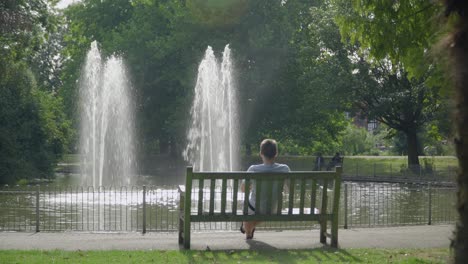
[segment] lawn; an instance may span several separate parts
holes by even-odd
[[[51,251],[39,251],[35,250],[29,251],[6,250],[0,251],[0,263],[110,263],[114,264],[119,263],[224,263],[262,263],[447,263],[450,255],[449,249],[441,248],[437,249],[351,249],[341,250],[325,249],[258,251],[249,251],[245,250],[237,251],[161,251],[157,250],[153,251],[63,251],[59,250]]]
[[[433,177],[449,180],[453,180],[456,174],[456,169],[459,161],[453,156],[420,156],[420,169],[412,170],[408,169],[407,160],[407,156],[344,156],[343,170],[344,176],[367,177]],[[315,156],[280,156],[277,162],[285,163],[289,165],[292,170],[312,170],[314,167]],[[253,157],[245,160],[245,164],[252,164],[260,161]],[[331,157],[326,156],[324,160],[327,165]]]
[[[345,156],[343,168],[345,176],[370,177],[424,177],[439,178],[445,180],[453,180],[456,174],[456,169],[458,165],[458,160],[453,156],[419,156],[421,166],[419,170],[413,171],[408,169],[406,156]],[[279,156],[278,162],[288,164],[292,170],[314,170],[315,156]],[[245,170],[252,164],[262,162],[258,156],[242,157],[242,163],[241,170]],[[73,154],[65,155],[61,163],[65,163],[69,165],[60,165],[61,167],[75,165],[79,164],[79,155]],[[162,161],[157,166],[162,166],[170,162]],[[325,163],[327,165],[331,157],[325,157]],[[184,166],[184,162],[180,161],[181,166]],[[147,174],[152,174],[150,169]],[[144,161],[141,165],[144,167]],[[153,165],[154,167],[154,160],[152,160]]]
[[[420,169],[415,172],[408,169],[406,156],[351,156],[345,157],[344,164],[344,174],[352,176],[373,176],[400,177],[404,176],[425,177],[436,177],[449,178],[454,176],[458,165],[456,157],[450,156],[439,156],[435,157],[427,156],[419,158],[421,166]]]

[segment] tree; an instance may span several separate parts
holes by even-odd
[[[59,158],[66,150],[68,139],[70,133],[69,124],[63,113],[61,101],[47,84],[36,85],[41,72],[33,69],[40,69],[47,73],[46,66],[35,65],[42,60],[34,60],[41,52],[47,42],[47,36],[55,30],[56,23],[48,2],[43,0],[21,1],[7,1],[0,3],[0,60],[0,129],[0,183],[13,183],[22,177],[26,179],[48,177],[52,175],[54,166]]]
[[[260,32],[249,39],[252,47],[247,46],[249,57],[242,61],[250,63],[242,67],[246,71],[240,73],[242,86],[247,90],[244,94],[243,102],[248,102],[243,116],[249,116],[246,142],[255,144],[264,137],[274,137],[287,144],[286,148],[293,154],[310,154],[316,152],[336,152],[340,133],[346,125],[343,111],[349,105],[346,101],[350,73],[347,53],[341,42],[338,29],[329,15],[330,11],[325,1],[288,1],[283,5],[277,1],[275,4],[259,2],[267,5],[267,9],[261,6],[254,12],[250,12],[252,21],[264,21],[264,24],[256,22],[247,23],[244,27],[255,27],[251,31]],[[266,16],[263,20],[256,14],[262,14]],[[256,27],[269,29],[269,31],[258,29]],[[250,21],[246,18],[241,21]]]
[[[352,124],[349,124],[343,136],[342,143],[343,155],[371,155],[377,153],[378,151],[376,148],[376,141],[373,135],[363,128],[359,128]]]
[[[418,138],[418,134],[425,125],[434,119],[434,115],[439,109],[439,95],[438,87],[428,87],[426,83],[427,77],[415,78],[410,78],[405,70],[399,65],[394,65],[389,61],[383,61],[378,65],[369,68],[368,64],[362,59],[355,70],[358,82],[355,84],[354,89],[355,96],[358,100],[357,105],[365,116],[378,121],[397,131],[404,133],[406,137],[408,160],[408,166],[419,166],[420,143]]]
[[[0,63],[3,69],[0,73],[0,121],[1,125],[0,131],[0,183],[13,183],[20,179],[26,179],[50,177],[53,173],[53,168],[57,161],[66,150],[70,130],[68,121],[64,116],[61,101],[47,92],[41,91],[37,88],[34,75],[24,64],[11,62],[6,65]]]
[[[420,78],[426,75],[428,68],[435,67],[430,54],[431,47],[438,39],[438,26],[435,20],[441,9],[441,4],[425,0],[395,1],[374,1],[358,0],[354,1],[340,0],[332,0],[333,5],[339,8],[336,18],[343,40],[348,41],[353,44],[357,44],[368,53],[371,58],[376,60],[389,59],[393,65],[403,64],[410,77]]]
[[[127,1],[108,1],[86,0],[67,9],[66,13],[69,24],[66,53],[71,59],[67,61],[64,78],[68,104],[75,102],[75,83],[81,62],[91,41],[95,39],[100,42],[106,54],[116,52],[123,55],[129,67],[137,97],[139,138],[147,153],[162,152],[176,152],[185,141],[188,116],[198,65],[207,46],[211,45],[218,53],[228,42],[233,50],[242,119],[241,125],[245,144],[257,144],[260,138],[269,135],[286,139],[295,144],[311,145],[320,141],[334,141],[344,125],[344,116],[336,105],[343,106],[341,94],[328,88],[332,82],[342,89],[347,81],[339,81],[334,77],[345,72],[340,65],[346,54],[341,52],[339,56],[320,56],[319,46],[314,46],[321,41],[317,36],[314,43],[306,46],[306,35],[318,29],[313,27],[302,32],[301,27],[327,17],[324,11],[320,17],[313,18],[314,11],[309,9],[318,3],[299,1],[250,1],[236,0],[219,2],[211,1],[198,5],[198,1],[133,1],[130,6]],[[306,57],[311,46],[320,58],[309,63]],[[341,45],[338,30],[335,25],[332,40]],[[313,72],[306,69],[312,62],[318,65]],[[264,105],[272,101],[270,112],[265,111]],[[220,14],[228,14],[230,18],[224,19]],[[111,11],[120,15],[106,13]],[[329,19],[322,23],[331,23]]]
[[[419,166],[418,133],[429,122],[433,121],[441,104],[439,90],[444,84],[438,65],[432,59],[429,53],[431,45],[436,41],[435,26],[432,22],[434,15],[440,10],[440,6],[418,0],[412,1],[355,1],[351,3],[347,1],[335,0],[334,5],[340,11],[336,17],[344,41],[359,48],[353,53],[358,63],[356,69],[359,81],[355,87],[355,94],[358,101],[357,106],[365,113],[397,131],[403,132],[406,136],[408,159],[408,166]]]
[[[456,115],[454,121],[456,126],[455,141],[457,156],[459,163],[459,171],[457,179],[458,186],[457,199],[457,208],[459,215],[459,219],[456,226],[455,237],[452,241],[451,246],[454,251],[454,257],[455,263],[465,263],[468,258],[468,154],[468,122],[465,121],[468,117],[468,107],[467,103],[468,93],[468,76],[466,73],[468,69],[468,7],[466,1],[456,0],[451,1],[446,1],[446,14],[449,18],[449,33],[442,42],[442,47],[448,51],[448,74],[452,82],[452,85],[456,93],[455,99],[456,103]]]

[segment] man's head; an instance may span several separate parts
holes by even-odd
[[[260,147],[260,154],[265,158],[269,160],[272,160],[277,156],[278,152],[277,143],[275,140],[271,139],[265,139],[261,142]]]

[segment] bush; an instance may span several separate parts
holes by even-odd
[[[352,124],[350,124],[346,129],[345,133],[342,140],[343,147],[342,148],[345,155],[378,155],[379,151],[376,147],[376,140],[373,135],[363,128],[359,128]]]
[[[0,183],[15,183],[20,179],[43,178],[53,175],[53,167],[64,152],[70,135],[70,125],[63,114],[61,101],[52,95],[37,89],[35,79],[31,71],[24,64],[6,63],[0,62],[0,72],[0,174]]]

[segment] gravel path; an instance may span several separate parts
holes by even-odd
[[[139,233],[85,233],[73,232],[51,233],[42,232],[38,233],[4,232],[0,232],[0,249],[13,249],[28,250],[32,249],[51,250],[55,249],[70,250],[179,250],[177,233],[150,233],[143,235]],[[454,226],[450,225],[438,225],[434,226],[414,226],[379,228],[339,229],[339,248],[425,248],[448,247]],[[308,249],[324,246],[319,243],[319,230],[303,231],[263,231],[257,230],[253,240],[246,240],[240,232],[214,232],[192,233],[192,249],[204,250],[208,248],[212,250],[269,249]]]

